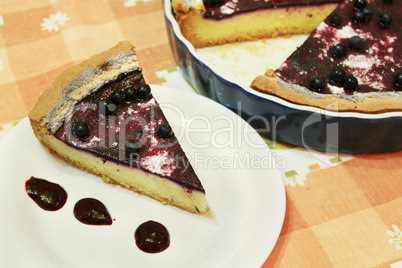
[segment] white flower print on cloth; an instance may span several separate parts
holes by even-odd
[[[44,17],[43,22],[41,25],[43,31],[47,30],[48,32],[55,31],[59,31],[60,27],[60,26],[64,26],[65,24],[69,19],[66,14],[60,11],[55,14],[50,14],[50,16],[49,18],[45,18]]]
[[[385,232],[392,237],[388,242],[391,244],[395,244],[397,250],[398,249],[402,249],[402,233],[400,229],[395,225],[392,225],[394,232],[390,231]]]

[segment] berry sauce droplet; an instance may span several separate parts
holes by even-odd
[[[165,226],[157,222],[150,220],[140,225],[136,230],[134,236],[136,244],[138,248],[147,253],[158,253],[163,251],[170,246],[170,236]]]
[[[112,219],[104,204],[98,200],[93,198],[85,198],[80,200],[75,204],[74,209],[74,215],[77,220],[85,224],[92,225],[112,225]]]
[[[50,211],[54,211],[58,210],[63,207],[66,202],[67,198],[67,192],[59,185],[40,178],[31,177],[25,184],[26,191],[30,198],[34,200],[38,206],[45,210]]]

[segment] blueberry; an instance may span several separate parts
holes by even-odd
[[[90,133],[88,125],[82,122],[79,122],[75,124],[72,131],[74,135],[75,136],[80,139],[84,139],[88,137]]]
[[[350,92],[355,91],[358,85],[358,80],[353,76],[349,76],[345,78],[343,86],[345,91],[349,91]]]
[[[354,36],[350,38],[348,43],[348,47],[354,50],[361,50],[363,48],[364,42],[365,40],[362,38],[358,36]]]
[[[338,44],[334,46],[332,52],[334,56],[339,58],[345,56],[346,54],[346,46],[342,44]]]
[[[118,105],[124,104],[123,103],[125,99],[125,95],[124,92],[120,91],[121,90],[117,90],[113,92],[110,96],[110,100],[113,104]]]
[[[352,18],[353,21],[357,23],[360,23],[364,21],[364,15],[362,11],[359,10],[355,12]]]
[[[393,4],[393,0],[385,0],[383,1],[387,4]]]
[[[396,86],[401,87],[402,87],[402,72],[400,72],[396,74],[394,79],[395,83]]]
[[[354,3],[354,8],[358,10],[360,10],[364,8],[364,6],[365,8],[367,4],[367,0],[355,0]]]
[[[317,77],[316,77],[312,79],[310,83],[310,88],[312,91],[320,93],[324,89],[325,85],[323,80]]]
[[[127,86],[124,92],[125,94],[125,100],[128,101],[132,101],[136,99],[136,91],[132,86],[128,86],[128,88]]]
[[[342,21],[341,17],[339,15],[335,14],[331,16],[330,23],[334,26],[336,27],[341,25]]]
[[[385,13],[381,13],[379,17],[379,21],[381,26],[387,28],[391,25],[392,19],[392,15],[388,12],[383,12]]]
[[[151,89],[149,85],[147,84],[140,84],[137,88],[137,97],[141,99],[145,99],[149,97],[151,94]]]
[[[98,102],[98,106],[97,107],[100,114],[100,115],[105,116],[107,116],[114,113],[116,107],[113,103],[112,105],[108,100],[100,100],[102,101]]]
[[[362,10],[364,21],[366,21],[367,22],[371,20],[373,13],[373,11],[369,8],[365,8]]]
[[[159,125],[158,130],[159,136],[166,139],[171,137],[173,135],[173,131],[170,125],[166,123],[163,123]]]
[[[207,3],[208,3],[213,6],[218,6],[222,4],[224,0],[205,0],[206,2]]]
[[[107,105],[111,104],[106,100],[102,100],[100,101],[99,101],[97,105],[97,109],[102,110],[102,109],[106,109]]]
[[[141,148],[139,144],[135,142],[127,142],[126,145],[126,151],[127,155],[132,155],[139,154],[141,150]]]
[[[340,67],[338,66],[337,65],[331,74],[330,77],[331,82],[336,83],[334,84],[342,85],[344,82],[346,75],[345,71]]]

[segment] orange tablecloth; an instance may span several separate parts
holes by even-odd
[[[276,246],[262,267],[396,267],[402,263],[402,152],[359,156],[340,156],[333,158],[328,158],[331,163],[334,158],[337,164],[332,166],[322,165],[318,157],[314,160],[303,158],[303,150],[285,146],[273,146],[267,141],[272,149],[283,155],[289,165],[282,172],[285,184],[287,199],[287,210],[283,228]],[[166,80],[157,73],[176,69],[177,64],[174,60],[168,43],[161,0],[83,0],[37,0],[33,1],[11,0],[0,0],[0,131],[6,129],[26,116],[41,91],[65,68],[81,61],[94,54],[114,46],[119,40],[129,40],[136,46],[138,57],[144,69],[145,78],[149,84],[163,84]],[[301,158],[302,164],[291,162]]]

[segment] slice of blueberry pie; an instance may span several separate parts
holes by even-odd
[[[292,102],[337,111],[351,111],[369,113],[377,113],[402,110],[402,45],[401,41],[402,23],[402,4],[395,0],[347,0],[341,4],[313,31],[304,44],[300,47],[276,70],[269,70],[263,75],[257,77],[252,83],[251,87],[256,90],[277,96]]]
[[[34,133],[40,142],[52,152],[81,169],[99,176],[107,183],[116,184],[153,198],[165,204],[170,204],[194,213],[202,213],[209,210],[205,197],[205,190],[181,147],[159,105],[152,94],[150,86],[145,83],[140,65],[133,47],[129,42],[122,42],[114,47],[64,71],[39,97],[33,109],[28,114]]]

